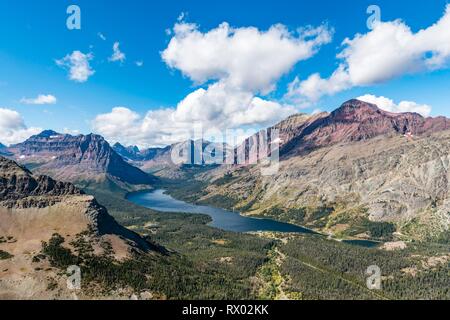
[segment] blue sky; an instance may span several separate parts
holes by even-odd
[[[293,89],[293,96],[287,97],[288,87],[297,76],[300,82],[317,72],[326,80],[343,60],[335,56],[344,49],[341,44],[345,38],[353,39],[358,32],[363,35],[370,32],[366,23],[369,16],[366,12],[368,6],[374,4],[380,6],[382,22],[398,19],[411,28],[413,34],[438,22],[444,16],[447,0],[427,1],[338,1],[242,1],[147,1],[139,0],[117,1],[106,0],[86,1],[82,0],[64,1],[44,0],[38,1],[0,0],[0,108],[17,112],[23,120],[22,124],[9,113],[16,125],[2,123],[9,135],[0,134],[0,142],[11,143],[17,139],[16,130],[27,128],[50,128],[58,131],[77,130],[82,133],[97,131],[111,139],[131,143],[135,138],[140,145],[164,144],[161,135],[168,133],[116,131],[105,127],[105,123],[92,125],[97,116],[110,114],[115,106],[126,107],[127,125],[143,125],[141,121],[149,110],[175,107],[190,94],[201,88],[206,89],[215,82],[220,82],[224,79],[213,75],[202,82],[196,81],[191,68],[180,67],[182,58],[163,60],[161,53],[167,49],[175,32],[167,33],[177,23],[196,23],[198,32],[204,35],[226,21],[233,28],[255,27],[262,33],[278,23],[293,33],[298,27],[326,25],[333,39],[318,45],[311,57],[299,59],[269,83],[275,87],[267,92],[258,87],[237,92],[257,97],[303,112],[331,111],[348,99],[369,94],[375,97],[387,97],[398,105],[402,100],[432,107],[431,115],[450,115],[449,69],[446,61],[437,67],[411,72],[399,72],[394,76],[362,84],[354,80],[345,82],[344,89],[317,95],[317,87],[313,93]],[[55,63],[75,51],[93,55],[89,67],[96,72],[83,82],[69,80],[68,70]],[[66,9],[71,3],[81,7],[81,30],[68,30],[66,26]],[[33,99],[40,95],[52,95],[58,100],[53,104],[27,104],[23,98]],[[121,51],[127,56],[123,62],[109,60],[114,42],[119,42]],[[269,124],[267,119],[252,122],[245,119],[242,126],[257,127]],[[163,116],[157,115],[154,120],[161,123]],[[112,116],[96,120],[113,121]],[[439,39],[441,43],[450,43],[450,39]],[[143,61],[143,66],[137,66],[136,61]],[[183,12],[183,19],[177,20]],[[101,39],[99,32],[107,39]]]

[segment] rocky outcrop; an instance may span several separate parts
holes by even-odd
[[[160,260],[161,255],[169,254],[164,248],[119,225],[103,206],[98,203],[93,196],[87,195],[70,183],[56,181],[46,176],[34,175],[27,169],[10,160],[0,157],[0,248],[9,254],[7,259],[0,259],[1,274],[0,281],[0,296],[4,299],[72,299],[74,292],[67,287],[66,267],[71,264],[77,264],[90,269],[93,273],[98,272],[97,263],[121,264],[136,261],[142,257]],[[84,284],[82,290],[77,290],[76,295],[91,299],[95,297],[103,298],[112,294],[109,286],[105,286],[102,280]],[[123,284],[125,292],[130,286]],[[122,298],[124,290],[117,294]]]
[[[94,232],[97,236],[108,235],[115,235],[130,241],[140,248],[148,250],[152,245],[133,232],[119,225],[108,213],[106,209],[102,206],[91,196],[87,195],[81,190],[70,183],[56,181],[49,177],[41,175],[35,176],[28,170],[14,162],[3,157],[0,157],[0,207],[10,209],[19,210],[42,209],[58,205],[58,208],[71,207],[77,207],[89,222],[90,230]]]
[[[29,207],[44,207],[57,203],[61,197],[72,195],[81,195],[83,192],[70,183],[58,182],[47,176],[41,176],[33,177],[32,173],[25,168],[20,166],[14,162],[0,156],[0,204],[9,208],[16,207],[26,208]]]

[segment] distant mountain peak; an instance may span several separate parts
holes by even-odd
[[[166,150],[171,147],[160,148],[156,148],[140,149],[136,146],[130,146],[126,147],[119,143],[115,143],[113,147],[114,151],[115,151],[122,157],[127,161],[131,161],[131,162],[135,161],[139,162],[140,161],[149,161],[160,154],[162,152]]]
[[[125,151],[137,154],[141,152],[141,150],[135,145],[125,147],[125,146],[118,142],[116,142],[113,146],[113,148],[118,150]]]
[[[394,113],[382,110],[376,105],[355,99],[351,99],[329,114],[323,114],[313,121],[307,124],[303,130],[297,132],[294,138],[285,146],[281,150],[283,154],[293,152],[302,152],[339,143],[345,143],[366,140],[383,135],[398,134],[403,135],[409,133],[414,135],[418,135],[450,129],[450,120],[444,117],[432,118],[425,118],[417,113]]]
[[[372,119],[371,121],[378,118],[379,119],[384,118],[388,119],[401,118],[409,118],[413,121],[415,119],[421,121],[424,119],[420,114],[414,113],[395,113],[387,111],[380,109],[376,104],[369,103],[355,99],[351,99],[343,104],[337,109],[330,114],[330,118],[336,121],[340,121],[363,122]]]
[[[14,159],[26,164],[36,166],[37,171],[51,176],[63,181],[79,182],[88,181],[102,181],[105,179],[112,179],[119,184],[138,185],[148,185],[155,181],[153,178],[139,169],[127,163],[119,156],[102,136],[95,134],[73,136],[71,135],[61,135],[52,130],[47,130],[39,135],[34,136],[19,144],[14,145],[7,149],[12,153]]]
[[[61,134],[55,131],[51,130],[45,130],[43,131],[37,135],[36,135],[37,137],[50,138],[54,136],[60,136]]]
[[[365,117],[372,116],[398,117],[405,116],[414,117],[420,119],[426,119],[418,113],[414,112],[410,112],[396,113],[384,110],[380,108],[375,104],[370,103],[356,99],[352,99],[345,102],[337,109],[331,113],[332,116],[337,117],[345,115],[352,116],[357,120]]]
[[[379,109],[377,105],[369,103],[356,99],[352,99],[345,102],[338,108],[331,113],[337,115],[337,114],[354,113],[363,112],[363,111],[372,113],[381,111],[383,110]]]

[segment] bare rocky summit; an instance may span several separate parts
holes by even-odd
[[[303,130],[292,139],[282,148],[281,153],[285,154],[292,152],[297,154],[307,150],[333,145],[339,143],[344,143],[367,140],[381,135],[398,134],[402,135],[407,134],[418,135],[429,134],[445,130],[450,129],[450,120],[444,117],[430,118],[425,118],[416,113],[392,113],[381,110],[375,105],[354,99],[346,102],[339,108],[327,115],[323,114],[312,122]]]

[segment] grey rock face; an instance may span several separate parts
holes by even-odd
[[[59,182],[54,180],[47,176],[42,176],[33,177],[32,173],[25,168],[18,165],[12,161],[0,156],[0,201],[4,206],[11,207],[19,205],[22,207],[44,207],[56,202],[56,197],[72,195],[82,195],[83,192],[70,183]],[[48,195],[48,199],[44,198]]]

